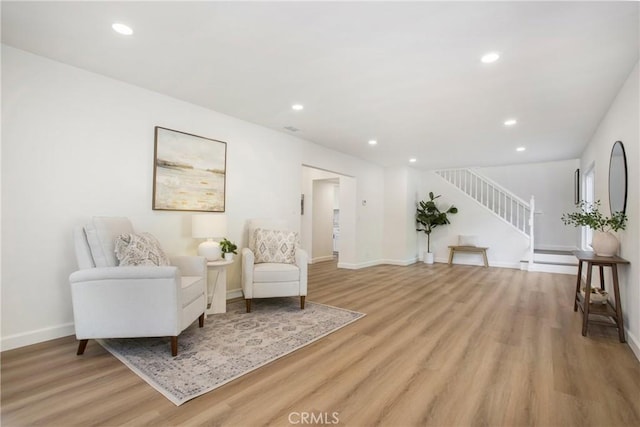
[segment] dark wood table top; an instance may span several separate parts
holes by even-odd
[[[573,251],[573,254],[577,257],[579,261],[583,261],[596,263],[619,264],[629,264],[630,262],[622,258],[617,256],[613,256],[609,257],[596,255],[594,252],[588,251]]]

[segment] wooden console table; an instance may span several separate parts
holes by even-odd
[[[619,339],[622,343],[626,342],[625,338],[623,317],[621,305],[617,267],[618,264],[629,264],[629,261],[616,256],[608,257],[600,256],[596,255],[592,252],[582,251],[573,251],[574,254],[578,260],[578,270],[574,303],[574,312],[580,307],[583,313],[583,318],[582,335],[587,336],[588,322],[596,323],[608,326],[614,326],[618,328]],[[615,301],[615,306],[609,299],[603,304],[595,304],[590,302],[592,270],[594,266],[598,266],[600,278],[600,289],[605,290],[604,273],[604,267],[610,267],[612,272],[613,282],[613,289]],[[581,279],[583,261],[587,263],[587,274],[584,298],[581,292],[582,277]],[[608,321],[602,322],[588,319],[591,314],[605,317],[611,319],[614,323]]]
[[[452,265],[454,255],[456,252],[477,253],[481,254],[483,256],[484,266],[487,267],[489,266],[486,252],[489,247],[465,246],[449,246],[450,251],[449,256],[448,265]]]

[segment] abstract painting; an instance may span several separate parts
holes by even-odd
[[[153,198],[153,210],[167,210],[225,212],[226,162],[226,142],[219,141],[161,127],[155,127],[155,148]]]

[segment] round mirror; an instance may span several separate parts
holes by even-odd
[[[627,167],[625,150],[621,140],[614,143],[611,153],[609,175],[609,196],[610,210],[612,214],[616,212],[626,212],[627,190]]]

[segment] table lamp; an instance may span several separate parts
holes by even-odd
[[[227,229],[227,224],[226,215],[194,215],[192,218],[192,237],[198,239],[202,238],[207,239],[198,246],[198,255],[203,256],[209,261],[219,260],[221,257],[221,250],[218,242],[213,240],[216,238],[221,239],[226,235]]]

